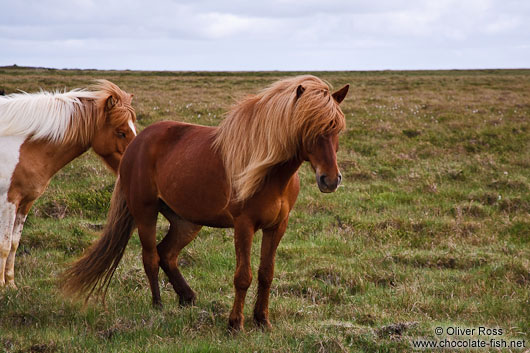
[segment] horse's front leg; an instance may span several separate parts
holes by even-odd
[[[229,326],[231,330],[238,331],[243,329],[244,318],[243,313],[244,303],[247,291],[252,281],[252,273],[251,269],[250,256],[253,236],[255,232],[255,228],[251,221],[247,219],[238,221],[234,226],[234,235],[236,258],[236,269],[234,278],[235,296],[233,307],[229,319]]]
[[[7,258],[5,269],[5,277],[6,285],[13,288],[17,288],[14,281],[14,265],[16,253],[20,242],[21,236],[22,231],[27,214],[17,213],[13,229],[11,243],[11,248],[9,254]]]
[[[5,269],[5,277],[6,285],[16,289],[16,287],[14,280],[14,265],[16,253],[20,242],[22,230],[28,213],[34,201],[22,201],[18,206],[13,228],[11,242],[11,248],[6,262]]]
[[[258,291],[256,303],[254,309],[254,320],[258,326],[269,329],[272,327],[269,320],[268,307],[271,283],[273,278],[276,250],[279,243],[285,232],[287,225],[287,218],[278,227],[273,229],[263,230],[261,249],[260,265],[258,273]]]
[[[2,200],[0,203],[0,287],[2,287],[6,284],[6,280],[9,284],[11,278],[5,278],[7,266],[8,257],[11,251],[12,241],[12,237],[15,220],[16,212],[16,205],[9,202]],[[5,196],[6,201],[7,200],[7,196]]]

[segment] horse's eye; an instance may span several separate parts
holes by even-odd
[[[121,131],[117,131],[116,133],[119,138],[125,138],[126,136],[126,134],[125,133]]]

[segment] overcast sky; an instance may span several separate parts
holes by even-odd
[[[396,69],[530,68],[530,0],[420,0],[401,1],[383,0],[272,0],[264,1],[240,0],[160,0],[0,0],[0,65],[40,66],[58,68],[132,69],[145,70],[371,70]]]

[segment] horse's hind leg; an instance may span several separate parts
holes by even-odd
[[[158,246],[158,253],[160,257],[160,265],[168,277],[175,291],[179,296],[179,301],[181,305],[193,304],[195,300],[196,295],[184,278],[178,268],[178,256],[181,250],[194,239],[202,227],[193,223],[184,220],[175,215],[172,211],[165,209],[162,212],[170,222],[170,227],[168,233]]]
[[[138,228],[138,232],[142,247],[142,258],[144,267],[149,283],[152,295],[152,302],[154,307],[162,307],[158,280],[159,264],[160,259],[158,255],[156,244],[156,226],[158,211],[156,207],[144,205],[144,208],[140,211],[133,215]]]

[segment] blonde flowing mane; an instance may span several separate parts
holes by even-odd
[[[305,75],[278,81],[256,95],[248,97],[233,107],[216,132],[214,147],[220,151],[226,171],[236,198],[241,201],[247,199],[257,191],[270,168],[294,158],[300,151],[302,146],[310,147],[319,136],[339,132],[345,128],[345,118],[338,104],[333,98],[328,85],[315,76]],[[302,86],[303,93],[297,98],[298,86]]]
[[[79,142],[88,146],[98,126],[104,123],[108,112],[111,123],[115,126],[121,125],[129,120],[135,121],[135,115],[131,106],[132,96],[121,90],[118,86],[107,80],[99,80],[90,90],[78,89],[63,93],[55,92],[21,93],[0,97],[0,136],[27,136],[34,140],[44,139],[52,142],[61,143]],[[112,109],[105,110],[108,104],[109,97],[111,97]]]

